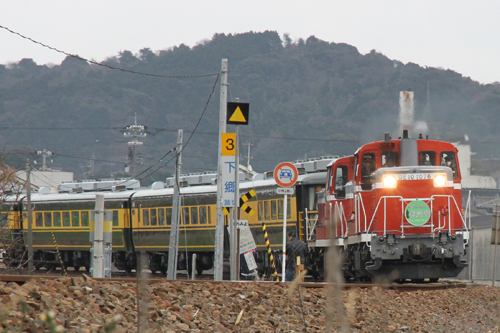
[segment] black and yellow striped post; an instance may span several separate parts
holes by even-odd
[[[272,248],[271,250],[270,242],[268,238],[268,234],[266,230],[266,227],[265,222],[262,222],[262,227],[266,244],[269,257],[271,263],[271,267],[274,269],[274,273],[273,274],[276,281],[279,281],[278,273],[277,270],[272,253]]]
[[[61,267],[63,271],[65,276],[67,276],[68,275],[61,256],[60,253],[56,240],[54,233],[51,231],[52,236],[54,244],[55,247],[58,255],[59,260],[60,260]]]

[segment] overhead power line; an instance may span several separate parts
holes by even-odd
[[[0,126],[0,130],[64,130],[68,131],[75,130],[121,130],[121,127],[54,127],[20,127]],[[339,139],[310,138],[291,137],[256,135],[243,135],[242,133],[242,137],[253,138],[264,138],[280,140],[310,141],[338,142],[359,142],[359,140]],[[148,128],[158,132],[166,131],[167,132],[177,132],[177,129],[157,128]],[[197,131],[198,134],[208,135],[212,135],[216,136],[219,134],[215,132],[203,132]],[[195,131],[198,126],[201,119],[201,116],[195,127]],[[480,143],[495,143],[493,142],[477,142]],[[210,101],[208,99],[207,103]],[[190,140],[192,136],[188,139]]]
[[[62,54],[81,60],[85,61],[92,64],[104,67],[110,69],[117,70],[134,74],[157,77],[168,78],[197,78],[215,76],[220,74],[218,73],[213,73],[201,75],[167,75],[148,73],[130,70],[125,69],[101,63],[81,57],[82,56],[75,55],[48,45],[38,41],[12,30],[7,27],[0,25],[0,29],[1,28],[24,39],[28,40],[34,43]]]

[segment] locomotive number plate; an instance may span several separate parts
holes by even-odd
[[[397,177],[398,180],[422,180],[433,179],[433,174],[431,173],[414,173],[410,174],[398,174]]]

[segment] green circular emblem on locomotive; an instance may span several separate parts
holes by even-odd
[[[411,202],[406,206],[405,213],[406,220],[412,225],[417,226],[421,226],[425,224],[430,218],[431,213],[430,208],[425,202],[418,200]]]

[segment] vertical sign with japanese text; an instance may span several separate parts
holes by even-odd
[[[235,170],[236,162],[236,133],[221,133],[222,143],[221,161],[222,169],[222,207],[234,207],[235,203],[235,182],[236,168]]]

